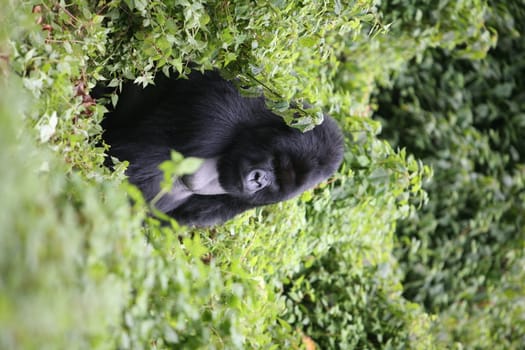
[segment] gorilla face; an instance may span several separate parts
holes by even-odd
[[[176,180],[171,191],[155,203],[156,208],[175,218],[179,223],[196,226],[205,226],[220,223],[247,209],[292,198],[329,177],[341,164],[343,149],[343,137],[334,120],[326,116],[323,123],[310,131],[303,133],[286,125],[282,119],[267,109],[262,98],[247,98],[240,96],[232,84],[224,80],[215,71],[204,74],[192,73],[188,80],[159,78],[154,86],[142,90],[133,86],[125,87],[116,109],[108,114],[102,124],[105,129],[104,140],[111,146],[109,155],[131,162],[127,172],[130,182],[138,186],[148,201],[158,195],[162,175],[157,166],[163,161],[169,159],[170,151],[175,150],[185,155],[203,158],[204,162],[194,174],[184,176]]]
[[[233,196],[241,198],[248,202],[256,205],[269,204],[288,199],[312,187],[332,174],[340,162],[340,154],[333,155],[319,152],[318,147],[321,147],[323,134],[316,130],[303,133],[285,125],[281,128],[271,130],[264,128],[253,130],[246,138],[241,137],[233,144],[230,152],[226,152],[218,161],[219,182],[226,192]]]

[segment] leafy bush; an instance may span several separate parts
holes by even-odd
[[[283,92],[303,90],[297,99],[306,98],[322,104],[329,92],[328,75],[312,76],[313,71],[334,54],[328,46],[324,57],[308,65],[305,57],[315,57],[326,37],[336,37],[350,15],[355,16],[353,31],[360,32],[359,16],[367,7],[339,8],[340,19],[334,21],[333,12],[313,6],[282,8],[265,3],[231,7],[219,1],[202,7],[197,3],[112,2],[89,5],[83,1],[24,3],[15,8],[15,2],[4,0],[7,44],[1,43],[10,62],[5,74],[12,77],[9,84],[12,95],[2,95],[2,105],[7,108],[9,99],[21,101],[22,91],[13,84],[16,73],[28,94],[25,111],[6,109],[2,115],[12,127],[3,129],[5,151],[19,145],[19,153],[5,153],[4,163],[12,165],[2,185],[6,192],[2,221],[1,290],[1,345],[9,348],[64,347],[93,348],[194,348],[301,347],[301,332],[276,321],[286,308],[280,289],[282,276],[299,269],[300,263],[314,252],[320,255],[338,242],[353,240],[362,242],[354,251],[369,251],[371,257],[383,254],[375,241],[387,240],[394,220],[408,211],[408,197],[418,194],[423,168],[375,138],[377,123],[365,118],[346,118],[344,123],[351,131],[353,153],[347,153],[348,164],[361,164],[356,172],[346,166],[332,182],[294,201],[250,212],[220,228],[192,232],[180,227],[161,227],[150,220],[142,227],[144,205],[131,187],[128,191],[137,202],[131,209],[120,184],[125,163],[113,175],[102,167],[104,147],[100,142],[100,122],[105,108],[91,99],[89,91],[98,79],[117,87],[125,77],[145,83],[154,72],[168,66],[186,70],[189,59],[202,68],[226,68],[241,78],[252,77],[252,86],[264,89],[273,102],[270,89],[281,96],[274,101],[293,98]],[[300,40],[300,57],[283,44],[311,32],[312,40]],[[325,36],[313,35],[319,18],[329,24]],[[282,32],[275,36],[272,28],[280,28],[283,18],[293,18],[298,26],[281,27]],[[379,234],[370,238],[366,234],[369,227]],[[36,203],[33,193],[38,193],[45,199]],[[162,40],[173,40],[170,51]],[[254,35],[261,35],[257,44],[253,45]],[[387,178],[384,186],[372,186]],[[283,60],[278,65],[268,57]],[[232,61],[232,51],[240,57]],[[374,159],[390,160],[379,164]],[[25,241],[32,250],[23,249]],[[226,18],[224,11],[234,11]],[[322,86],[324,92],[312,91]],[[19,162],[9,162],[13,155]],[[45,224],[45,231],[35,229]]]
[[[382,126],[372,119],[369,99],[377,80],[387,84],[390,74],[403,68],[410,57],[421,55],[428,46],[461,47],[463,53],[482,52],[492,38],[482,25],[486,10],[482,1],[443,2],[428,15],[408,17],[416,3],[360,1],[345,6],[341,2],[209,1],[26,1],[1,0],[0,27],[0,83],[5,93],[0,94],[0,162],[10,165],[0,172],[0,248],[0,348],[175,348],[180,349],[311,348],[314,343],[329,347],[357,346],[362,348],[429,347],[434,338],[427,332],[430,318],[420,307],[403,299],[396,262],[392,257],[393,235],[397,220],[414,212],[414,205],[426,199],[420,183],[431,171],[404,150],[396,151],[377,136]],[[126,164],[120,164],[113,174],[102,166],[105,146],[100,141],[100,122],[106,107],[91,98],[90,91],[97,82],[104,81],[117,90],[126,78],[145,85],[156,75],[173,70],[184,76],[191,67],[198,69],[220,69],[226,76],[238,78],[244,94],[265,93],[269,106],[289,120],[295,102],[308,101],[312,106],[296,126],[306,130],[321,120],[321,108],[338,119],[348,139],[344,165],[330,181],[292,201],[248,212],[220,227],[207,230],[190,230],[176,225],[163,226],[145,215],[146,206],[135,189],[125,183],[123,174]],[[507,300],[499,293],[492,302],[502,304]],[[126,193],[135,201],[131,206]]]
[[[406,302],[401,296],[402,288],[394,271],[395,261],[386,261],[379,265],[352,266],[355,259],[352,247],[347,244],[333,247],[320,259],[310,261],[285,287],[287,298],[286,321],[301,327],[304,333],[316,341],[321,349],[431,349],[434,341],[428,334],[431,323],[430,317],[424,313],[417,304]]]
[[[105,183],[90,180],[89,185],[76,174],[66,176],[66,166],[47,150],[38,149],[31,138],[36,135],[28,129],[20,134],[20,113],[30,101],[20,88],[20,81],[14,77],[1,83],[4,88],[0,98],[0,139],[2,170],[0,174],[0,190],[2,197],[0,244],[2,251],[0,258],[0,348],[30,348],[83,347],[88,342],[94,346],[102,341],[105,347],[112,347],[111,331],[120,323],[121,311],[128,299],[129,285],[127,278],[131,271],[128,266],[140,253],[143,239],[132,232],[138,232],[141,215],[132,218],[125,191],[116,180],[107,179]]]
[[[430,199],[429,204],[398,227],[399,246],[397,250],[404,272],[405,297],[423,304],[430,311],[441,315],[435,331],[447,346],[457,342],[468,348],[490,348],[494,343],[506,348],[520,348],[525,338],[523,318],[523,273],[524,217],[525,143],[522,136],[525,131],[523,93],[525,87],[521,78],[525,73],[525,42],[520,34],[524,32],[525,13],[522,0],[492,5],[487,21],[498,33],[498,45],[490,50],[485,60],[467,60],[456,50],[432,50],[425,54],[419,64],[415,64],[397,78],[393,90],[383,90],[378,96],[378,116],[382,117],[385,137],[433,167],[435,176],[426,186]]]

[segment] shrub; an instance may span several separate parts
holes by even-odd
[[[402,299],[396,263],[392,257],[395,221],[410,214],[425,196],[420,183],[430,170],[404,151],[397,151],[376,136],[382,126],[371,118],[369,98],[377,80],[387,83],[390,74],[402,68],[408,59],[421,54],[429,46],[455,47],[466,43],[471,52],[482,51],[491,38],[483,26],[484,2],[476,1],[447,2],[430,14],[442,14],[438,21],[426,14],[412,23],[390,8],[400,2],[357,1],[349,5],[328,2],[158,1],[1,1],[0,58],[2,93],[0,97],[0,161],[8,166],[0,174],[1,205],[0,216],[0,348],[220,348],[299,348],[313,345],[378,347],[425,346],[433,339],[427,333],[429,317],[421,308]],[[312,106],[296,126],[306,130],[320,121],[323,109],[339,120],[348,141],[345,162],[336,176],[328,182],[292,201],[248,212],[222,226],[207,230],[190,230],[176,226],[163,226],[145,215],[146,206],[135,189],[125,184],[123,174],[126,164],[120,164],[112,174],[102,166],[105,146],[100,141],[100,124],[105,107],[90,97],[90,90],[101,80],[117,90],[126,78],[145,85],[156,75],[171,72],[183,75],[191,68],[221,70],[222,74],[239,79],[243,94],[265,93],[269,106],[290,122],[293,102],[309,101]],[[413,2],[404,2],[403,12],[411,13]],[[347,331],[348,339],[335,335]],[[324,313],[327,304],[333,314]]]
[[[525,45],[522,37],[525,14],[522,1],[514,1],[504,4],[491,4],[487,23],[498,31],[498,42],[484,60],[467,60],[456,50],[435,49],[426,53],[419,64],[414,64],[396,79],[393,90],[383,90],[378,96],[379,109],[377,115],[383,119],[385,137],[433,167],[435,176],[426,186],[430,200],[428,205],[399,225],[397,232],[399,239],[397,253],[404,271],[404,295],[409,299],[422,303],[429,311],[441,315],[435,331],[447,347],[457,342],[468,348],[490,348],[494,343],[506,348],[519,348],[524,338],[522,312],[523,288],[521,267],[523,263],[523,219],[525,211],[523,196],[525,144],[522,135],[525,130],[523,96],[524,61]]]
[[[375,265],[355,266],[356,258],[352,247],[348,244],[335,246],[319,259],[313,259],[302,268],[285,286],[285,293],[287,297],[286,320],[298,327],[322,349],[433,349],[434,340],[429,332],[432,319],[416,304],[405,301],[401,296],[402,288],[395,273],[395,262],[387,260],[380,264]]]

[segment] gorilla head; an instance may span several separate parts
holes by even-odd
[[[193,72],[187,80],[161,77],[156,80],[156,84],[145,89],[130,85],[124,88],[116,108],[107,115],[103,123],[105,142],[110,145],[109,155],[130,162],[127,172],[130,182],[139,187],[147,201],[157,197],[163,175],[158,166],[162,162],[169,159],[171,150],[175,150],[186,156],[203,158],[204,162],[194,174],[184,176],[176,180],[171,190],[155,202],[155,207],[175,218],[179,223],[196,226],[205,226],[221,223],[248,209],[289,199],[316,185],[333,174],[341,163],[343,152],[343,138],[340,130],[333,119],[327,116],[322,124],[305,133],[290,127],[279,117],[266,108],[263,97],[257,98],[242,97],[231,83],[222,79],[215,71],[204,74]]]

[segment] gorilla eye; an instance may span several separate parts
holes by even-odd
[[[275,174],[281,190],[282,192],[285,189],[295,185],[296,179],[296,169],[294,161],[286,154],[280,154],[274,158],[274,162]]]
[[[258,169],[253,169],[248,175],[245,181],[245,187],[248,192],[253,193],[258,191],[268,186],[270,182],[270,176],[266,170]]]

